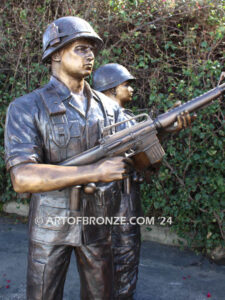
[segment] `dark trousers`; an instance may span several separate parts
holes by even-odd
[[[112,230],[112,246],[113,254],[114,276],[114,300],[126,299],[127,300],[133,300],[136,291],[136,287],[138,276],[138,268],[139,262],[141,241],[140,238],[140,227],[138,224],[134,225],[130,224],[126,224],[124,225],[113,225]],[[121,202],[119,213],[118,212],[117,216],[125,216],[128,222],[131,216],[137,215],[136,212],[131,209],[134,205],[130,202],[134,200],[128,195],[123,195]]]
[[[75,252],[80,279],[81,287],[80,295],[82,300],[111,300],[113,296],[113,279],[111,242],[106,242],[87,246],[75,247],[64,245],[52,245],[34,242],[30,242],[29,248],[27,282],[27,300],[59,300],[63,299],[63,291],[64,285],[72,251]]]

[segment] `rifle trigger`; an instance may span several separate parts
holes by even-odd
[[[135,153],[136,152],[132,149],[128,150],[130,151],[125,152],[125,157],[128,158],[134,155]]]

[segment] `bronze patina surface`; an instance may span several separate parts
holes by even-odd
[[[140,226],[137,224],[129,224],[130,217],[137,217],[141,215],[140,186],[136,172],[122,182],[121,183],[121,202],[116,215],[120,217],[125,217],[127,221],[128,225],[114,225],[112,228],[112,242],[113,256],[114,278],[114,299],[133,299],[135,294],[138,275],[138,268],[140,253],[140,247],[141,243],[140,236]],[[125,108],[126,103],[132,101],[133,89],[130,84],[135,79],[125,67],[119,64],[113,63],[102,66],[95,71],[93,78],[93,87],[97,90],[102,92],[120,105],[127,120],[134,116],[132,112]],[[128,126],[136,124],[136,120],[129,121]]]
[[[191,117],[189,113],[203,106],[219,96],[225,89],[225,85],[222,85],[182,105],[180,101],[176,102],[173,108],[167,112],[159,116],[153,122],[147,115],[147,120],[142,124],[136,123],[136,119],[130,110],[125,109],[125,105],[132,100],[133,90],[130,83],[135,79],[124,66],[114,63],[101,66],[94,72],[93,81],[93,85],[96,90],[102,92],[120,105],[128,121],[128,128],[121,132],[102,142],[102,147],[108,147],[109,151],[108,155],[112,155],[116,153],[132,155],[140,170],[145,170],[144,177],[149,184],[151,174],[159,168],[160,162],[164,153],[157,139],[155,128],[159,130],[159,137],[161,140],[166,133],[177,132],[189,126],[196,117],[195,115]],[[140,230],[138,225],[127,224],[129,225],[113,226],[112,231],[112,242],[114,265],[114,283],[115,287],[114,292],[115,299],[133,299],[136,287],[140,249]],[[134,174],[123,181],[121,192],[121,203],[117,215],[128,218],[140,216],[140,191],[137,182],[137,176]],[[101,148],[93,149],[87,153],[87,157],[93,154],[101,156]],[[82,157],[75,157],[73,162],[82,162]],[[129,153],[131,147],[134,153]]]
[[[120,203],[120,193],[116,181],[125,177],[129,169],[123,157],[116,157],[83,166],[59,166],[60,162],[97,145],[102,131],[102,127],[124,120],[124,116],[118,105],[112,101],[105,101],[100,95],[96,96],[84,80],[86,76],[90,75],[93,67],[95,55],[102,41],[87,22],[79,18],[73,17],[65,17],[55,21],[49,26],[44,34],[43,43],[44,47],[43,61],[51,60],[52,76],[48,84],[28,94],[14,100],[9,106],[7,115],[5,135],[5,157],[7,168],[10,172],[15,191],[32,193],[29,220],[29,249],[27,283],[27,299],[34,300],[51,300],[62,299],[65,279],[71,253],[75,251],[81,282],[81,299],[113,299],[113,280],[111,244],[109,232],[110,228],[106,225],[97,225],[69,224],[65,222],[48,223],[48,219],[85,216],[90,217],[106,217],[112,214],[114,207]],[[94,194],[86,194],[79,186],[90,182],[95,182],[99,191]]]
[[[50,24],[43,36],[43,62],[51,61],[52,76],[48,84],[28,94],[14,100],[8,108],[5,131],[5,157],[7,168],[10,172],[14,190],[20,193],[32,193],[29,220],[29,249],[27,283],[27,300],[43,299],[47,300],[62,299],[65,279],[71,253],[75,251],[81,282],[81,299],[132,299],[136,286],[140,239],[138,226],[122,226],[111,229],[110,225],[89,224],[80,222],[68,223],[68,218],[84,218],[139,215],[140,211],[139,193],[134,178],[129,178],[132,162],[123,156],[131,156],[138,170],[145,170],[153,164],[160,163],[164,154],[157,135],[157,130],[163,133],[177,131],[191,123],[190,113],[202,107],[221,95],[225,89],[225,83],[202,95],[159,116],[154,120],[146,116],[147,120],[137,123],[130,113],[122,109],[125,102],[131,100],[133,91],[127,84],[133,77],[128,78],[115,86],[109,87],[112,99],[91,89],[84,78],[92,73],[95,55],[102,44],[102,40],[86,21],[75,17],[63,17]],[[61,221],[52,222],[48,218]],[[83,187],[91,182],[87,189]],[[113,271],[113,261],[115,266]]]

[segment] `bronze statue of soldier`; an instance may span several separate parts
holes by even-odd
[[[129,166],[123,157],[116,157],[83,166],[61,166],[57,164],[98,144],[103,127],[125,119],[123,113],[117,104],[99,93],[95,93],[84,79],[91,74],[95,56],[102,44],[102,40],[93,29],[85,20],[75,17],[64,17],[56,20],[48,26],[43,36],[43,62],[51,61],[52,76],[49,82],[45,86],[14,100],[10,105],[8,109],[5,131],[5,157],[7,168],[10,173],[15,192],[23,193],[27,192],[32,193],[29,217],[29,246],[27,284],[27,300],[53,300],[62,299],[65,279],[70,260],[71,252],[75,252],[81,284],[80,299],[113,299],[113,278],[111,244],[109,226],[78,223],[70,224],[66,220],[71,217],[76,219],[85,216],[104,217],[110,215],[112,210],[120,203],[120,194],[117,181],[123,179],[130,170]],[[94,181],[98,187],[94,194],[86,194],[80,186]]]
[[[114,293],[113,271],[110,228],[106,225],[88,224],[76,221],[86,217],[106,217],[111,215],[115,212],[121,213],[121,195],[121,180],[128,177],[131,168],[128,160],[121,156],[117,156],[84,165],[65,166],[61,163],[98,145],[103,132],[103,128],[127,119],[119,105],[102,94],[92,90],[84,78],[91,74],[95,57],[102,44],[102,40],[93,29],[85,20],[75,17],[64,17],[56,20],[48,26],[43,36],[43,62],[51,61],[52,76],[48,84],[28,94],[14,100],[8,108],[5,131],[5,157],[7,169],[10,173],[14,189],[19,193],[32,193],[29,217],[29,247],[27,281],[27,299],[33,300],[37,299],[52,300],[62,299],[65,279],[72,251],[75,252],[81,284],[80,299],[115,299],[117,291]],[[96,190],[94,194],[86,193],[83,185],[91,182],[96,184]],[[132,208],[134,201],[130,201],[129,184],[124,184],[123,189],[126,198]],[[116,129],[123,129],[125,125],[123,124]],[[133,267],[135,274],[137,274],[137,267]],[[72,218],[74,223],[67,222]],[[125,263],[129,260],[126,254]],[[140,246],[136,246],[137,254]],[[130,295],[131,300],[133,296],[133,290]]]
[[[116,214],[116,216],[125,217],[127,224],[116,225],[112,226],[112,244],[113,256],[114,278],[114,299],[133,299],[135,294],[138,275],[138,268],[140,252],[140,226],[135,222],[129,223],[131,217],[137,217],[141,215],[140,187],[137,174],[135,172],[121,183],[121,201],[119,209]],[[126,118],[129,119],[134,116],[132,112],[124,107],[131,99],[132,101],[133,89],[130,84],[136,78],[123,66],[116,63],[109,63],[98,68],[93,75],[93,87],[94,89],[103,93],[114,101],[120,105]],[[127,126],[131,126],[136,123],[134,120],[130,120]]]
[[[138,275],[138,268],[140,252],[140,226],[136,223],[129,223],[130,218],[141,216],[140,184],[144,179],[134,171],[131,177],[124,179],[123,185],[121,191],[121,202],[117,216],[121,216],[126,217],[128,224],[124,225],[114,226],[112,228],[112,244],[113,254],[114,276],[114,299],[133,299],[135,294]],[[130,109],[126,109],[126,104],[132,101],[133,91],[131,84],[136,78],[122,65],[115,63],[109,63],[98,68],[93,75],[93,88],[96,90],[101,92],[119,104],[127,120],[135,116]],[[188,126],[191,122],[191,116],[187,113],[178,116],[176,124],[174,124],[164,129],[160,134],[160,139],[168,132],[176,132]],[[148,183],[150,181],[150,175],[159,167],[159,163],[152,168],[145,171],[144,177]],[[129,120],[128,127],[136,124],[136,120]],[[180,104],[180,102],[176,102],[175,107]]]

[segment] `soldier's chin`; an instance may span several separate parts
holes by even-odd
[[[92,72],[92,68],[88,70],[85,70],[84,73],[84,77],[85,77],[89,76]]]

